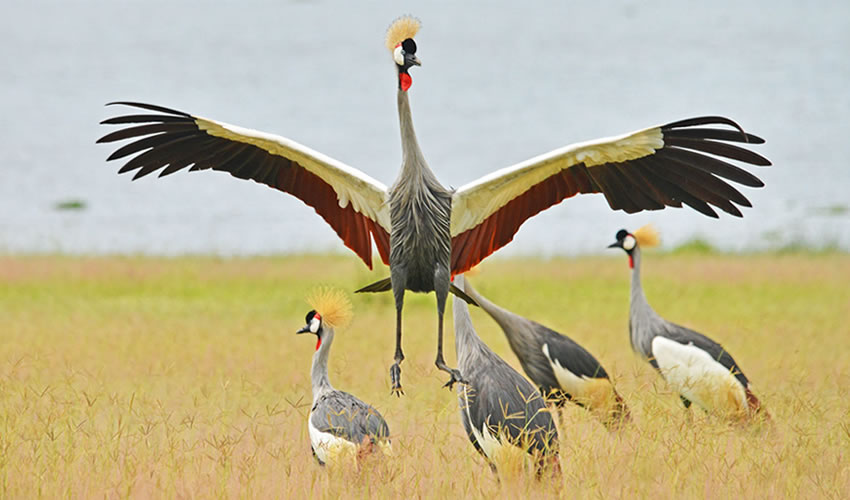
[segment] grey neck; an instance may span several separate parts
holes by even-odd
[[[530,327],[530,322],[524,318],[516,314],[493,303],[481,295],[470,285],[466,285],[465,293],[475,300],[483,310],[489,314],[499,325],[505,334],[508,341],[514,351],[523,351],[528,348],[533,348],[536,344],[534,336]]]
[[[641,252],[638,246],[632,251],[633,266],[631,280],[630,319],[630,340],[634,350],[646,356],[650,355],[651,348],[650,344],[654,329],[653,325],[657,324],[661,319],[648,303],[641,284],[640,272],[641,260]]]
[[[463,366],[465,360],[469,358],[475,350],[481,347],[482,343],[473,327],[468,307],[465,301],[455,296],[453,302],[453,309],[455,333],[455,339],[456,353],[459,366]],[[454,283],[456,287],[463,291],[465,289],[464,278],[462,275],[455,276]]]
[[[642,287],[640,274],[641,256],[641,250],[637,245],[632,252],[633,267],[631,275],[631,307],[634,308],[637,306],[650,308]]]
[[[334,336],[334,332],[333,328],[322,326],[321,335],[321,343],[319,348],[314,354],[312,360],[311,374],[313,399],[314,403],[323,393],[334,390],[329,380],[328,373],[328,359],[329,353]]]
[[[403,155],[403,163],[399,178],[409,178],[412,176],[421,176],[436,182],[436,177],[428,166],[420,149],[416,136],[413,124],[408,95],[408,92],[399,89],[397,98]]]

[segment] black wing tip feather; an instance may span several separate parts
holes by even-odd
[[[109,106],[120,105],[132,107],[175,115],[192,118],[190,114],[177,110],[157,105],[150,104],[132,101],[113,101],[105,104],[105,106]]]
[[[745,135],[748,143],[751,144],[764,144],[765,140],[759,136],[753,135],[755,134],[746,133]]]
[[[690,127],[698,125],[727,125],[736,129],[746,136],[746,132],[738,123],[731,119],[720,116],[700,116],[676,121],[667,124],[661,127],[664,130]]]
[[[667,131],[686,128],[701,125],[726,125],[735,128],[742,136],[743,142],[751,144],[764,144],[765,140],[759,136],[747,133],[738,123],[731,119],[720,116],[701,116],[677,121],[666,124],[661,127],[662,131]]]

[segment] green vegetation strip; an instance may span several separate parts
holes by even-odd
[[[404,398],[390,398],[387,372],[393,353],[394,310],[390,295],[353,296],[355,322],[337,335],[330,363],[332,383],[374,404],[386,417],[393,434],[394,458],[366,464],[361,471],[318,468],[311,457],[306,421],[311,398],[309,371],[314,342],[296,334],[308,309],[302,297],[315,285],[337,285],[349,291],[387,275],[385,267],[371,274],[352,257],[305,256],[243,259],[110,257],[0,257],[0,498],[70,497],[418,497],[523,496],[695,498],[850,498],[850,325],[850,256],[838,254],[722,255],[686,252],[679,254],[645,254],[643,279],[649,300],[661,315],[709,334],[735,354],[773,418],[773,426],[740,429],[697,411],[686,412],[651,368],[632,354],[627,339],[629,276],[625,257],[538,260],[492,260],[470,279],[491,300],[570,335],[601,359],[633,411],[634,423],[618,433],[608,433],[589,413],[572,406],[561,414],[561,478],[536,481],[532,472],[496,479],[470,445],[460,424],[455,396],[441,387],[445,377],[432,366],[437,343],[433,296],[408,295],[405,322]],[[480,310],[472,313],[481,337],[511,364],[519,367],[499,329]],[[448,314],[448,362],[454,363],[453,334]]]

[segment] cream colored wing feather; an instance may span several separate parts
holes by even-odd
[[[660,127],[653,127],[620,136],[573,144],[538,156],[512,166],[501,169],[457,189],[453,197],[453,217],[451,223],[451,235],[455,236],[478,225],[496,211],[534,186],[562,170],[582,164],[588,167],[633,160],[654,154],[656,150],[664,147],[663,137]]]
[[[387,187],[360,171],[287,138],[244,128],[154,105],[122,102],[116,103],[154,112],[117,116],[101,123],[125,126],[101,138],[98,142],[112,142],[129,139],[133,140],[116,150],[107,160],[112,160],[132,156],[118,172],[122,173],[136,171],[135,179],[160,170],[160,177],[184,169],[225,171],[238,178],[252,180],[293,195],[315,209],[336,232],[346,245],[358,254],[370,268],[373,239],[383,261],[388,264],[390,223]]]
[[[743,216],[735,205],[750,207],[750,202],[727,181],[760,188],[763,184],[756,176],[725,160],[734,160],[753,165],[766,166],[771,164],[766,158],[729,142],[759,144],[764,142],[761,138],[746,133],[733,121],[720,117],[699,117],[644,129],[618,136],[570,145],[495,172],[457,189],[453,196],[451,228],[452,242],[452,272],[456,274],[464,272],[510,241],[525,220],[563,200],[580,193],[603,193],[612,209],[630,213],[686,205],[710,217],[718,216],[709,204],[735,216]]]
[[[333,188],[337,195],[340,208],[345,208],[350,202],[354,210],[377,222],[387,231],[391,229],[387,198],[387,187],[382,183],[372,178],[363,172],[289,139],[284,137],[228,124],[196,116],[195,120],[199,129],[210,135],[228,140],[256,146],[272,154],[285,158],[298,164],[323,180]]]

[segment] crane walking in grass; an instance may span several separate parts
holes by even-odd
[[[552,402],[559,408],[569,400],[586,408],[599,418],[608,428],[615,428],[630,418],[629,410],[621,396],[617,393],[605,370],[595,357],[573,340],[545,326],[508,311],[485,298],[466,279],[464,290],[501,328],[527,376],[537,385],[547,402]]]
[[[642,288],[640,275],[641,249],[659,245],[658,233],[650,226],[645,226],[631,234],[623,228],[616,235],[616,241],[608,248],[621,248],[628,255],[631,271],[631,293],[629,323],[630,340],[633,350],[648,361],[680,396],[686,409],[694,402],[706,411],[734,418],[751,418],[759,414],[768,417],[759,400],[751,390],[749,381],[733,358],[721,345],[702,334],[670,322],[659,316],[649,304]]]
[[[612,209],[630,213],[686,205],[710,217],[718,217],[711,205],[737,217],[742,215],[735,205],[751,206],[749,201],[725,180],[751,187],[764,186],[757,177],[725,160],[765,166],[771,164],[766,158],[730,142],[758,144],[764,140],[746,133],[731,119],[720,117],[698,117],[643,129],[623,135],[565,146],[497,171],[453,190],[442,185],[426,162],[414,130],[408,92],[413,87],[409,69],[420,64],[414,39],[420,27],[418,20],[402,16],[390,26],[385,41],[397,69],[397,101],[403,153],[401,171],[391,188],[364,173],[292,140],[155,105],[129,102],[115,102],[151,112],[113,117],[101,123],[125,127],[101,138],[98,142],[132,141],[113,152],[107,160],[131,157],[118,173],[135,172],[134,180],[158,171],[160,177],[185,169],[225,171],[240,179],[249,179],[293,195],[312,207],[371,269],[373,242],[383,262],[390,266],[390,278],[366,287],[362,291],[393,291],[396,309],[395,352],[390,374],[393,393],[401,395],[402,314],[405,291],[436,293],[437,311],[437,368],[450,374],[447,387],[463,380],[461,372],[446,365],[443,355],[443,317],[452,275],[463,273],[512,240],[522,223],[538,213],[579,193],[602,193]],[[491,61],[485,53],[470,51],[470,57]]]
[[[316,348],[312,360],[311,374],[312,392],[312,405],[308,420],[308,427],[313,455],[321,465],[338,462],[372,452],[376,445],[384,454],[391,451],[388,426],[381,414],[373,407],[348,393],[334,389],[328,377],[328,359],[336,328],[344,327],[351,315],[350,303],[344,293],[338,290],[328,289],[318,291],[308,300],[313,308],[306,316],[306,324],[297,334],[311,333],[317,336]]]
[[[470,440],[477,451],[483,455],[494,471],[517,451],[530,454],[536,458],[538,470],[549,462],[557,463],[558,451],[558,437],[556,427],[542,397],[530,383],[490,349],[479,337],[474,329],[466,302],[456,296],[453,305],[456,349],[458,364],[468,381],[457,388],[462,423]],[[455,285],[465,291],[464,276],[455,277]]]

